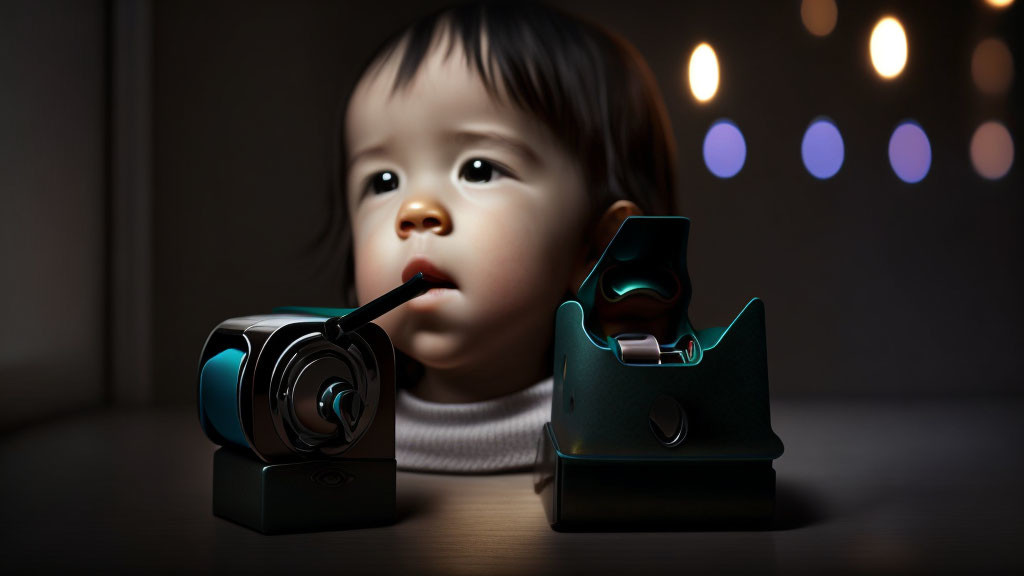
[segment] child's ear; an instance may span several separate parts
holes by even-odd
[[[627,217],[643,215],[642,211],[634,202],[627,200],[617,200],[605,212],[594,227],[591,235],[577,259],[570,281],[569,291],[575,296],[580,286],[593,268],[623,222]]]

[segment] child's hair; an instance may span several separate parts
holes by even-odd
[[[667,116],[654,77],[637,51],[625,40],[597,25],[537,3],[472,2],[445,8],[420,19],[387,41],[369,60],[356,82],[394,56],[402,59],[391,91],[395,93],[411,82],[437,39],[447,32],[449,54],[459,46],[493,97],[513,104],[541,121],[578,162],[591,198],[591,227],[614,200],[631,199],[647,215],[676,213],[675,191],[674,144]],[[351,226],[345,197],[346,177],[344,118],[351,92],[341,108],[333,184],[331,218],[326,231],[327,243],[344,261],[341,266],[344,305],[355,306]]]

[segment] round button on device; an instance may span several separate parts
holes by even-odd
[[[688,430],[688,424],[686,412],[675,399],[667,395],[661,395],[653,402],[649,414],[651,430],[657,440],[666,447],[673,447],[679,445],[685,440]]]

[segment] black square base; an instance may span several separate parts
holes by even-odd
[[[228,448],[221,448],[214,453],[213,511],[215,515],[266,534],[322,531],[392,524],[395,518],[396,486],[396,461],[392,459],[333,459],[280,464],[267,464],[253,455]]]
[[[566,455],[560,451],[549,422],[543,429],[539,443],[534,482],[536,492],[540,495],[552,528],[567,531],[630,530],[667,530],[768,528],[773,515],[775,499],[775,475],[771,460],[751,461],[722,461],[667,459],[600,458]]]

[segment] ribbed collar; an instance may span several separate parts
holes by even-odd
[[[440,472],[473,473],[521,470],[532,466],[543,425],[550,420],[553,381],[550,377],[526,389],[506,396],[481,402],[452,404],[429,402],[416,397],[405,390],[399,390],[396,403],[396,456],[398,468],[405,470]]]

